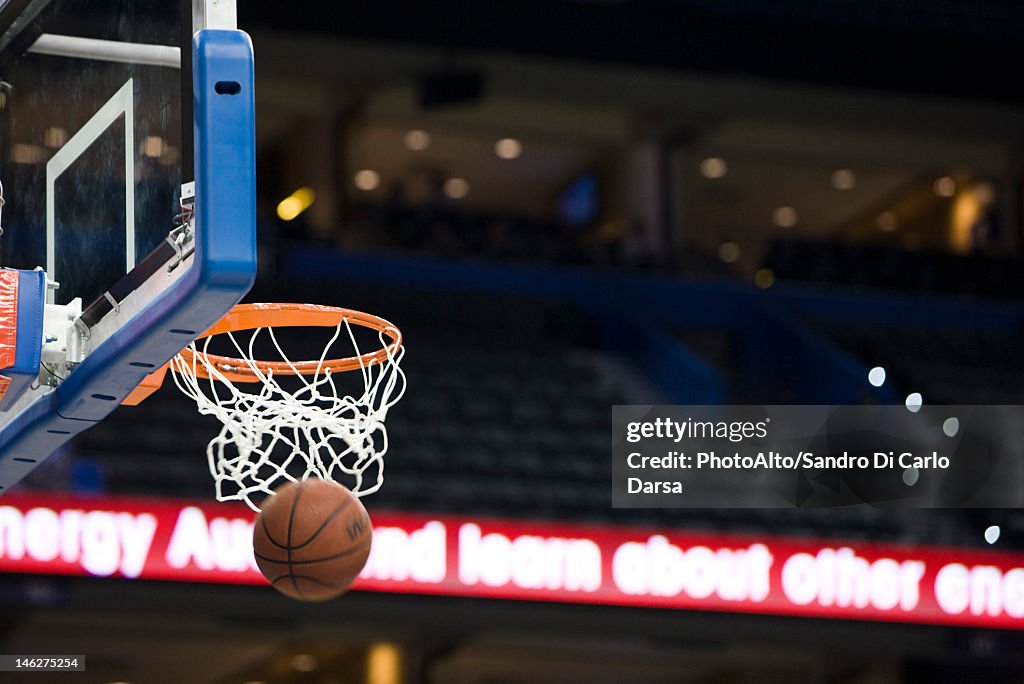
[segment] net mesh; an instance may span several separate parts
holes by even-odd
[[[378,491],[384,478],[384,457],[389,447],[385,421],[388,410],[400,400],[405,390],[405,376],[399,365],[405,348],[390,346],[384,331],[377,337],[386,354],[383,361],[374,363],[360,362],[358,370],[344,374],[331,371],[324,362],[333,345],[345,335],[359,357],[360,350],[348,318],[338,324],[313,373],[304,377],[284,352],[272,327],[223,334],[237,350],[239,367],[248,368],[258,383],[233,382],[207,358],[212,336],[190,344],[191,358],[180,354],[171,361],[174,380],[180,390],[195,401],[201,414],[214,416],[223,424],[219,433],[208,443],[207,458],[219,501],[241,500],[258,512],[258,503],[284,480],[295,481],[312,477],[338,481],[359,497]],[[262,370],[255,361],[254,347],[265,335],[293,373],[276,373]],[[340,375],[361,377],[362,391],[344,392],[339,386]],[[249,334],[247,344],[240,343],[238,337]],[[292,385],[281,384],[286,378]]]

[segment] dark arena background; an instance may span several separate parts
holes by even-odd
[[[309,301],[372,311],[399,325],[405,337],[408,393],[389,413],[386,479],[379,492],[363,499],[375,526],[374,555],[352,593],[326,604],[296,604],[269,589],[247,559],[248,509],[214,504],[205,446],[220,427],[169,384],[139,407],[125,407],[69,444],[0,502],[0,653],[85,653],[87,673],[39,675],[36,681],[227,684],[502,684],[525,683],[831,684],[1024,683],[1024,513],[1008,509],[787,508],[613,509],[610,490],[613,404],[1024,404],[1024,94],[1015,70],[1024,36],[1024,5],[1006,0],[575,0],[456,2],[277,3],[238,0],[238,26],[252,35],[256,59],[259,278],[247,301]]]

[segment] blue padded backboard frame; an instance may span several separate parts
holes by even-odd
[[[89,355],[62,384],[35,400],[0,430],[0,495],[75,436],[109,415],[148,374],[174,357],[183,347],[225,315],[251,288],[256,275],[255,182],[255,119],[252,44],[242,31],[205,29],[196,33],[193,42],[194,132],[195,144],[195,253],[192,268],[148,306]]]

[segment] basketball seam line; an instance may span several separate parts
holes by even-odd
[[[351,503],[354,497],[348,496],[345,499],[323,522],[311,535],[307,540],[302,543],[290,547],[297,550],[310,544],[326,527],[330,522],[344,511]]]
[[[356,546],[347,550],[331,556],[305,560],[279,560],[265,556],[254,551],[254,556],[259,559],[267,562],[280,564],[287,563],[291,565],[305,565],[320,562],[335,560],[351,554],[362,549],[365,544],[365,540]]]
[[[282,549],[288,549],[287,545],[279,543],[274,539],[270,533],[266,523],[265,519],[261,517],[260,520],[265,534],[268,540],[275,546]]]
[[[265,519],[260,518],[267,538],[273,545],[285,550],[292,549],[299,549],[303,548],[312,542],[334,518],[345,510],[352,500],[351,498],[346,498],[346,500],[335,509],[321,525],[305,542],[293,546],[290,544],[282,544],[273,538],[267,527]],[[289,540],[290,542],[291,522],[291,516],[289,522]],[[293,499],[293,506],[292,517],[294,512],[295,499]],[[304,485],[305,481],[300,484]]]
[[[306,575],[299,575],[291,573],[281,575],[270,581],[272,585],[283,579],[292,579],[293,585],[297,585],[297,580],[301,579],[312,582],[324,587],[333,589],[336,588],[335,586],[315,577]],[[300,596],[305,596],[300,590],[299,592]]]

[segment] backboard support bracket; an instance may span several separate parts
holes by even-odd
[[[237,14],[235,0],[193,0],[193,28],[195,32],[204,29],[218,29],[231,30],[237,28]]]

